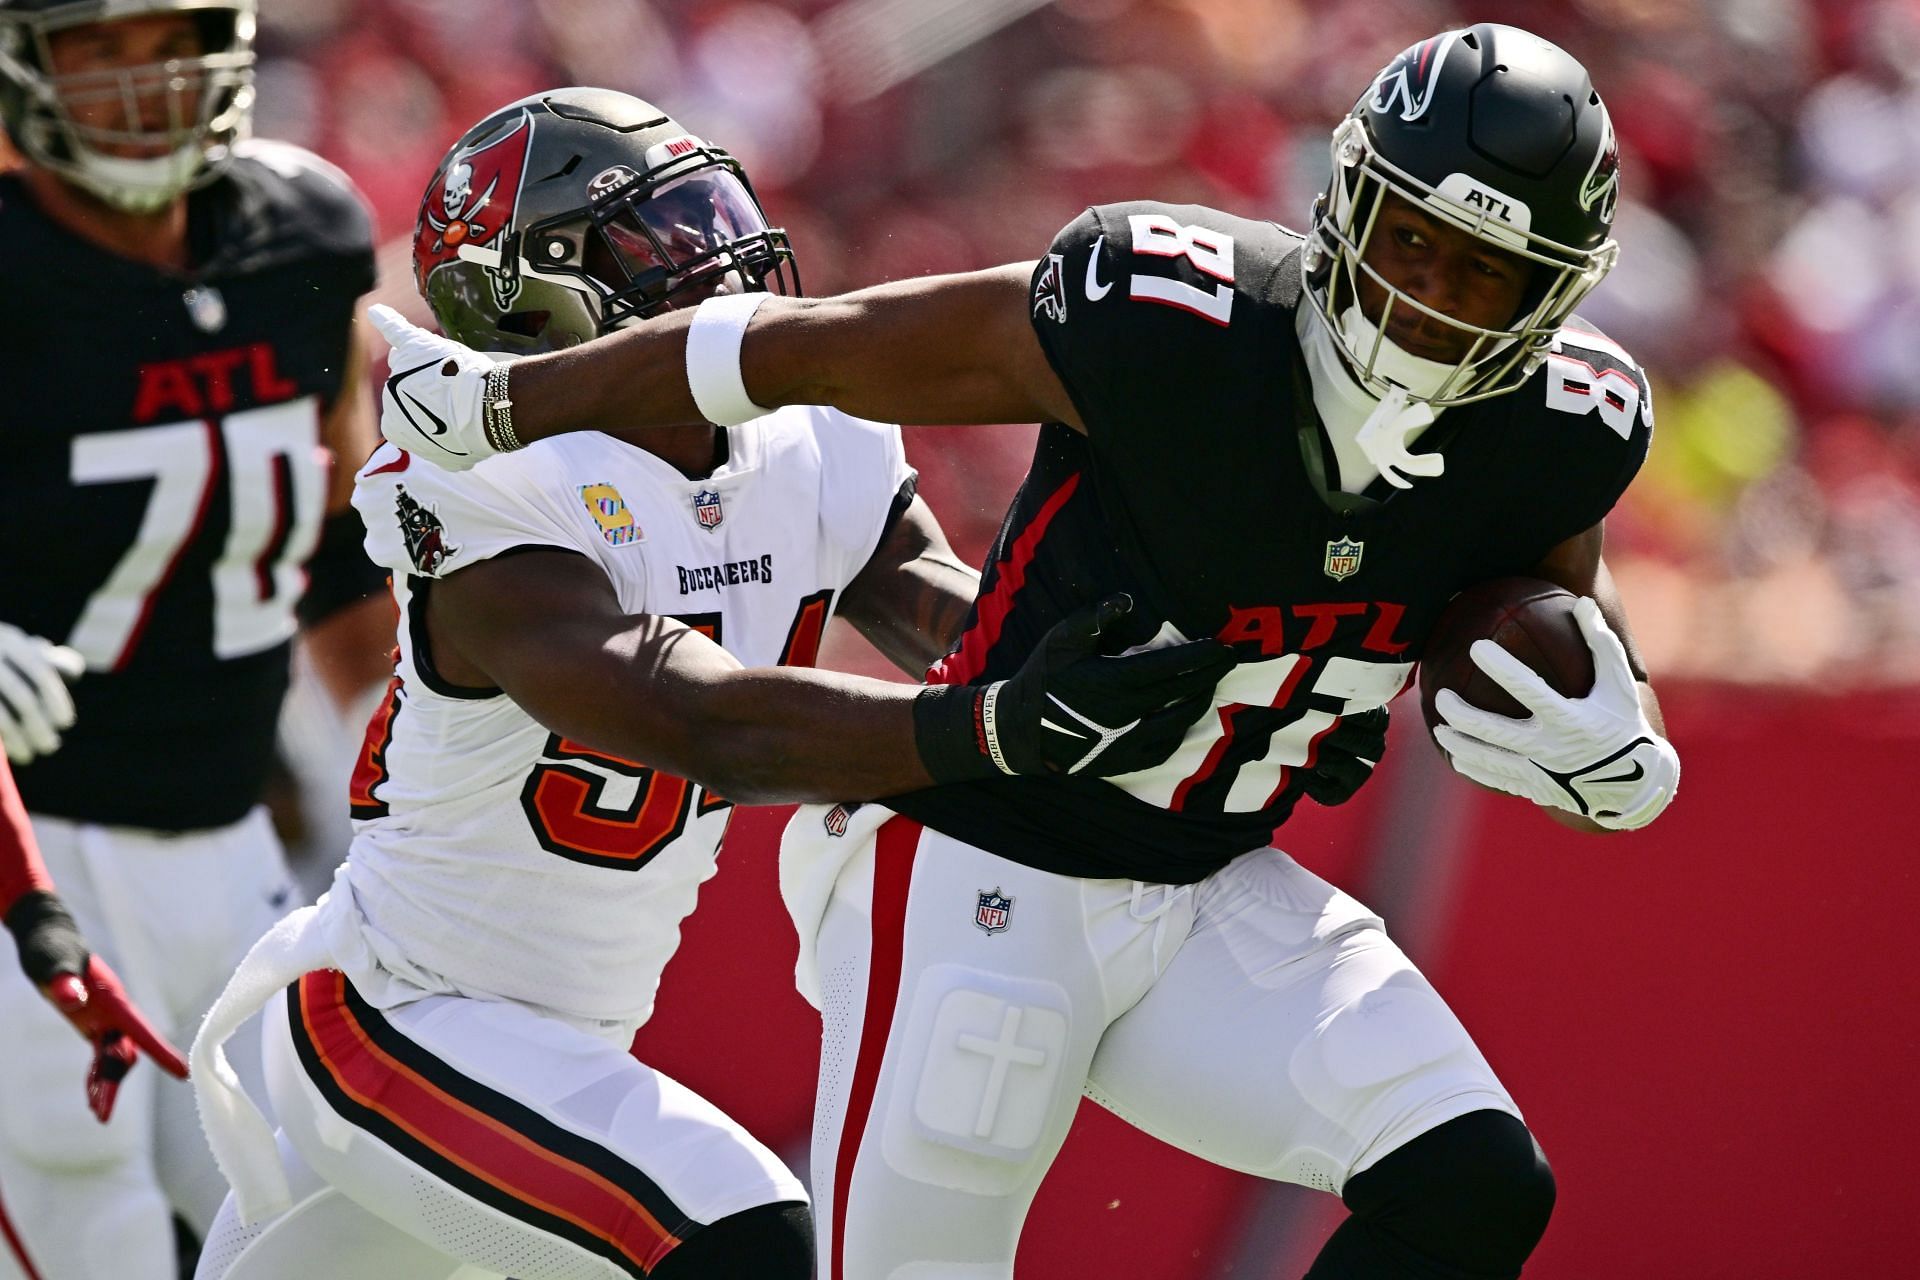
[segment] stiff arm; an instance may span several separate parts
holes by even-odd
[[[748,395],[761,406],[828,405],[859,417],[910,424],[971,424],[1052,421],[1085,431],[1079,413],[1041,348],[1029,317],[1030,263],[900,282],[821,299],[769,297],[745,330],[740,366]],[[508,375],[516,430],[523,443],[573,430],[601,430],[637,441],[646,428],[702,421],[687,384],[685,350],[693,312],[675,312],[589,344],[516,362]]]

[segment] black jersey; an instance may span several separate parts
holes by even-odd
[[[1200,722],[1165,766],[1113,780],[1006,778],[919,791],[886,803],[932,827],[1028,865],[1075,875],[1190,883],[1269,839],[1298,801],[1320,745],[1343,715],[1383,705],[1406,686],[1435,617],[1454,592],[1475,581],[1531,571],[1556,545],[1601,521],[1643,461],[1652,428],[1649,395],[1641,372],[1616,345],[1575,320],[1532,379],[1508,395],[1445,410],[1414,447],[1445,456],[1445,473],[1398,492],[1379,481],[1363,495],[1344,495],[1326,481],[1327,446],[1295,326],[1302,299],[1298,238],[1284,229],[1197,207],[1142,203],[1094,208],[1064,229],[1034,273],[1032,322],[1088,433],[1043,425],[1032,467],[1001,529],[963,638],[930,678],[977,683],[1011,676],[1047,629],[1067,613],[1118,589],[1133,593],[1139,611],[1188,638],[1214,636],[1237,647],[1243,662],[1220,687],[1225,704]]]
[[[373,284],[370,219],[342,174],[295,147],[247,143],[218,179],[188,197],[195,271],[184,276],[125,260],[67,233],[37,211],[17,178],[0,178],[0,255],[13,304],[0,311],[0,383],[5,389],[6,462],[0,466],[0,620],[81,651],[89,670],[72,688],[78,716],[59,750],[15,771],[29,810],[89,821],[178,831],[233,822],[259,801],[270,762],[304,568],[322,529],[327,477],[319,424],[341,387],[354,304]]]

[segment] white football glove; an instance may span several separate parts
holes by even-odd
[[[77,678],[85,671],[85,661],[77,651],[24,632],[10,624],[0,623],[0,740],[10,761],[22,765],[58,749],[61,741],[59,733],[75,723],[75,707],[64,681]]]
[[[487,437],[483,417],[484,382],[496,359],[416,326],[391,307],[376,304],[369,309],[370,321],[392,348],[381,401],[381,430],[386,439],[408,452],[447,470],[463,471],[498,452]]]
[[[1647,825],[1665,808],[1677,790],[1680,768],[1676,750],[1647,721],[1624,648],[1591,598],[1581,598],[1573,614],[1594,657],[1594,689],[1585,698],[1564,698],[1526,665],[1491,640],[1476,641],[1469,652],[1475,664],[1531,712],[1528,719],[1515,719],[1473,707],[1452,690],[1441,690],[1434,705],[1447,724],[1435,728],[1435,738],[1459,773],[1480,784],[1581,815],[1608,829],[1633,830]]]

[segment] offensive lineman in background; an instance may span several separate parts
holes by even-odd
[[[10,452],[0,484],[0,730],[45,861],[81,929],[167,1036],[188,1039],[251,940],[296,902],[281,850],[260,802],[297,628],[342,703],[384,666],[384,604],[359,600],[380,585],[348,505],[352,470],[374,443],[353,324],[357,298],[373,284],[369,219],[342,174],[294,147],[243,142],[252,99],[253,0],[0,0],[0,113],[21,166],[0,179],[0,276],[21,304],[0,317],[0,364]],[[171,1280],[177,1272],[170,1214],[204,1233],[225,1189],[197,1127],[191,1091],[151,1070],[129,1077],[108,1123],[96,1123],[85,1103],[86,1049],[26,980],[0,973],[0,1197],[20,1248],[0,1247],[0,1278]]]
[[[1330,177],[1307,235],[1211,209],[1142,201],[1087,210],[1036,261],[809,300],[729,298],[505,370],[375,309],[403,370],[383,402],[382,432],[425,460],[452,468],[567,431],[604,429],[633,440],[697,411],[716,423],[796,402],[918,422],[1042,422],[1037,449],[962,640],[930,678],[971,686],[1017,667],[1057,616],[1107,592],[1126,589],[1178,637],[1213,635],[1243,659],[1167,765],[1114,779],[999,777],[901,795],[858,811],[801,808],[782,845],[782,884],[801,939],[801,986],[824,1013],[813,1166],[823,1280],[1010,1276],[1021,1223],[1085,1093],[1140,1128],[1220,1165],[1341,1195],[1351,1211],[1312,1264],[1310,1280],[1509,1280],[1545,1231],[1555,1183],[1519,1109],[1458,1019],[1365,907],[1266,845],[1302,797],[1316,797],[1326,749],[1406,686],[1438,613],[1463,585],[1520,573],[1569,588],[1597,673],[1589,696],[1567,699],[1489,640],[1473,659],[1531,712],[1508,719],[1441,693],[1439,740],[1457,770],[1589,831],[1634,830],[1656,819],[1676,793],[1680,768],[1601,553],[1604,519],[1645,458],[1653,420],[1645,379],[1626,352],[1572,315],[1613,263],[1619,156],[1607,111],[1578,61],[1526,30],[1485,23],[1418,41],[1383,68],[1332,133]]]
[[[559,1280],[804,1280],[814,1252],[805,1190],[773,1154],[716,1107],[629,1053],[701,883],[711,876],[732,803],[881,795],[1000,771],[1131,769],[1164,756],[1203,710],[1232,656],[1212,641],[1117,660],[1093,655],[1116,608],[1083,611],[1042,642],[1035,660],[993,690],[935,689],[807,671],[836,611],[916,676],[954,640],[977,585],[918,496],[897,428],[800,406],[722,429],[691,419],[634,447],[601,435],[574,436],[456,477],[385,447],[361,470],[355,492],[372,555],[393,572],[401,659],[351,784],[357,834],[323,904],[286,919],[249,956],[194,1043],[192,1062],[209,1136],[235,1186],[200,1259],[199,1280],[432,1280],[475,1271]],[[416,279],[444,328],[467,343],[509,355],[561,349],[704,298],[797,287],[785,234],[770,228],[738,164],[641,100],[607,90],[560,89],[504,106],[456,141],[425,190],[415,241]],[[267,1078],[282,1132],[277,1145],[220,1068],[217,1045],[234,1019],[265,1001]]]

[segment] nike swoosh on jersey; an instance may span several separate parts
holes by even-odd
[[[409,394],[402,397],[398,384],[404,379],[442,362],[441,357],[436,357],[418,366],[393,374],[387,379],[386,388],[407,415],[410,421],[414,421],[412,414],[407,409],[408,401],[433,423],[433,428],[426,434],[443,436],[448,430],[447,424],[416,397]]]
[[[1085,283],[1085,295],[1089,301],[1099,301],[1110,291],[1111,285],[1100,281],[1098,277],[1098,268],[1105,237],[1103,235],[1097,239],[1089,258]]]

